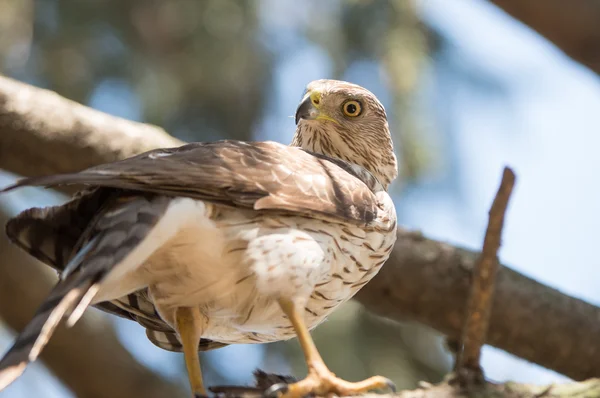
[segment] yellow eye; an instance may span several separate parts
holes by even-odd
[[[343,104],[342,109],[344,114],[349,117],[356,117],[360,115],[362,111],[362,108],[361,103],[355,100],[349,100]]]

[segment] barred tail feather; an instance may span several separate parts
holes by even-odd
[[[170,198],[155,196],[129,196],[121,195],[103,206],[95,220],[90,223],[83,234],[84,241],[78,245],[77,252],[64,268],[61,279],[40,307],[32,320],[19,335],[13,345],[0,361],[0,392],[21,375],[28,364],[36,359],[62,320],[66,318],[69,326],[75,323],[98,294],[101,286],[114,271],[121,272],[129,266],[137,267],[149,256],[153,248],[149,248],[144,254],[132,259],[130,255],[142,245],[162,217],[170,202]],[[158,239],[155,244],[159,246],[163,243]],[[168,235],[161,236],[162,239],[169,239]]]
[[[6,233],[11,241],[25,251],[39,260],[49,265],[58,271],[62,271],[69,261],[78,242],[88,227],[92,224],[102,207],[115,194],[109,189],[96,189],[82,192],[70,201],[62,205],[42,208],[32,208],[24,211],[6,223]]]
[[[36,359],[52,335],[62,319],[73,311],[90,290],[96,285],[91,281],[78,278],[72,278],[68,280],[59,282],[50,295],[40,307],[31,321],[19,335],[13,345],[0,361],[0,392],[21,375],[28,364]]]

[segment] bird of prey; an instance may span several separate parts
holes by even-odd
[[[85,189],[63,206],[28,209],[8,222],[5,230],[12,241],[32,255],[60,272],[60,280],[0,362],[0,390],[19,376],[28,363],[36,359],[61,320],[73,325],[89,305],[140,322],[147,330],[148,339],[161,348],[183,352],[193,396],[205,396],[198,351],[236,343],[264,343],[298,337],[308,366],[308,377],[293,384],[276,386],[266,393],[274,396],[301,397],[312,393],[350,395],[393,386],[389,380],[379,375],[354,384],[336,377],[325,365],[308,333],[341,304],[348,300],[377,273],[388,257],[396,239],[396,211],[386,189],[397,176],[397,164],[384,107],[370,91],[350,83],[331,80],[320,80],[309,83],[295,115],[297,129],[290,146],[269,142],[217,141],[156,150],[75,173],[23,179],[3,191],[25,186],[83,185]]]

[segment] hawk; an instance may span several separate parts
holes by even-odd
[[[336,377],[325,365],[308,333],[341,304],[348,300],[377,273],[388,257],[396,239],[396,211],[386,189],[397,176],[397,164],[384,107],[369,90],[343,81],[320,80],[309,83],[295,116],[297,128],[290,147],[274,142],[222,141],[190,144],[175,148],[153,150],[127,159],[102,165],[76,173],[23,179],[3,191],[25,186],[83,185],[85,189],[63,206],[28,209],[8,222],[5,231],[15,244],[60,272],[60,280],[0,362],[0,390],[19,376],[29,362],[35,360],[62,319],[72,326],[89,305],[141,323],[147,330],[148,339],[161,348],[183,352],[192,392],[196,397],[207,394],[202,379],[198,351],[236,343],[264,343],[298,337],[308,366],[308,377],[293,384],[273,387],[268,394],[299,398],[311,393],[347,395],[394,386],[388,379],[378,376],[353,384]]]

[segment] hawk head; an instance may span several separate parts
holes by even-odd
[[[373,174],[386,189],[398,174],[397,165],[385,110],[374,94],[360,86],[346,82],[333,80],[319,80],[309,83],[300,104],[297,109],[295,117],[297,128],[292,145],[331,157],[341,159],[363,167]]]

